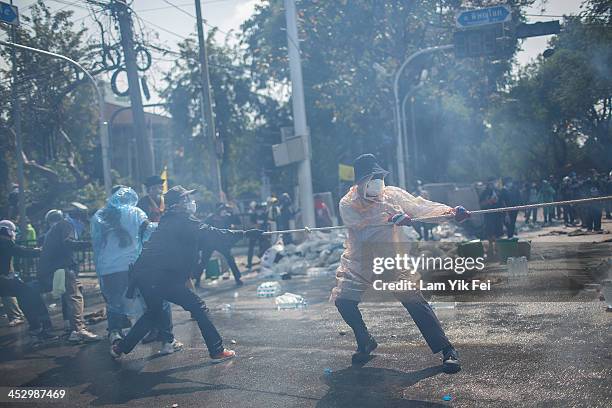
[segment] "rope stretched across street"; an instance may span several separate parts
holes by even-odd
[[[507,212],[540,208],[555,206],[583,204],[612,200],[612,196],[606,196],[602,197],[598,197],[541,203],[530,204],[515,206],[495,208],[469,211],[471,215],[479,215],[486,214]],[[296,229],[269,231],[263,233],[263,235],[267,235],[291,233],[298,233],[303,232],[308,233],[318,231],[326,231],[346,229],[350,227],[343,225],[338,226],[324,227],[319,227],[313,228],[307,227]],[[426,222],[441,219],[440,215],[433,217],[427,217],[413,218],[411,222]],[[370,225],[370,227],[393,226],[393,223],[382,224]],[[451,218],[454,216],[453,214],[449,214],[442,217]]]

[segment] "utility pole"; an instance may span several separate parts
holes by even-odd
[[[16,153],[18,180],[19,187],[18,192],[18,201],[19,223],[20,233],[24,236],[27,227],[26,216],[25,187],[25,181],[23,157],[22,153],[23,149],[21,125],[21,113],[19,97],[17,90],[18,82],[17,62],[16,53],[16,47],[12,46],[11,51],[13,82],[12,87],[13,111],[14,128],[16,137]],[[11,26],[11,38],[13,43],[17,43],[17,31],[15,26]],[[10,0],[10,4],[13,5],[13,0]]]
[[[201,89],[200,98],[202,127],[209,153],[209,165],[212,190],[220,200],[223,199],[222,194],[222,187],[220,167],[217,155],[217,146],[219,142],[217,138],[212,105],[212,97],[211,93],[208,66],[206,45],[202,15],[200,0],[195,0],[196,17],[199,47],[200,70],[201,80]]]
[[[314,205],[310,157],[310,137],[307,126],[305,106],[302,75],[295,3],[294,0],[285,0],[285,5],[287,28],[288,51],[289,57],[291,84],[292,82],[292,105],[294,125],[294,135],[301,138],[306,158],[298,163],[298,179],[300,198],[299,202],[301,210],[303,222],[305,226],[315,226]]]
[[[151,138],[149,134],[146,130],[143,106],[140,86],[137,68],[132,26],[131,11],[127,4],[126,0],[114,0],[114,4],[121,34],[121,40],[128,79],[129,93],[132,110],[132,115],[139,157],[138,169],[139,173],[137,176],[139,182],[143,182],[147,178],[155,173],[153,146]]]
[[[393,87],[395,107],[395,116],[397,124],[396,129],[397,133],[396,138],[396,154],[398,177],[398,187],[406,190],[406,177],[405,166],[404,147],[401,120],[402,116],[400,111],[401,109],[399,95],[399,81],[404,70],[419,56],[452,49],[455,46],[451,45],[446,45],[429,47],[415,52],[408,57],[404,61],[396,71],[394,77]]]

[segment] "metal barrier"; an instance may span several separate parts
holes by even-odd
[[[13,260],[13,265],[14,269],[24,281],[28,281],[36,279],[39,261],[39,257],[33,258],[27,258],[15,257]],[[79,274],[95,274],[95,267],[92,249],[85,250],[73,251],[73,256],[77,263],[79,270]],[[18,241],[17,244],[23,246],[34,247],[38,246],[36,241]]]

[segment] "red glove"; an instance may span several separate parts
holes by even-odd
[[[396,225],[401,226],[407,226],[411,225],[412,221],[410,216],[404,213],[400,213],[393,215],[388,218],[388,222],[390,222]]]
[[[464,221],[469,218],[470,218],[471,214],[470,212],[466,210],[463,206],[458,206],[454,208],[454,212],[455,216],[454,217],[456,222],[460,223]]]

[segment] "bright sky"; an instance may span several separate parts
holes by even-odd
[[[172,49],[177,49],[177,42],[195,32],[195,18],[191,16],[195,14],[194,1],[180,0],[134,0],[131,5],[141,18],[147,29],[156,31],[159,35],[159,42]],[[226,33],[232,30],[238,30],[240,25],[253,13],[255,5],[264,0],[201,0],[204,18],[209,25],[216,26],[222,31],[215,39],[222,41]],[[528,22],[545,21],[556,19],[565,14],[576,13],[582,0],[537,0],[534,6],[528,10]],[[91,20],[87,16],[86,0],[46,0],[47,4],[56,10],[63,9],[70,9],[75,11],[74,18],[81,23],[90,24]],[[523,40],[522,45],[523,50],[516,56],[520,65],[524,65],[546,49],[548,37],[541,37]],[[165,57],[165,60],[155,60],[155,71],[150,74],[154,86],[160,86],[160,73],[172,66],[171,57]],[[20,9],[21,13],[27,12],[27,7],[35,2],[33,0],[13,0]],[[150,102],[157,102],[158,98],[154,96]],[[542,14],[546,16],[536,16]]]

